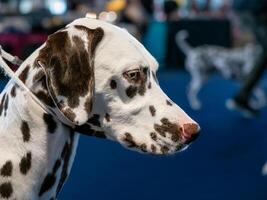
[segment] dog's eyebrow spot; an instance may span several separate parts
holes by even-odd
[[[117,88],[117,84],[115,80],[112,79],[110,82],[110,85],[111,89],[116,89]]]
[[[133,86],[129,86],[126,90],[126,94],[129,98],[133,98],[137,93],[137,87]]]

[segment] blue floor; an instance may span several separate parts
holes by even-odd
[[[234,94],[238,87],[235,83],[223,80],[219,77],[212,78],[199,95],[203,102],[203,110],[196,112],[191,110],[186,100],[185,89],[190,77],[184,71],[174,71],[172,72],[162,72],[159,76],[160,83],[164,91],[191,116],[199,122],[202,128],[202,135],[187,151],[173,156],[163,157],[155,157],[140,154],[126,150],[114,142],[82,136],[71,174],[60,195],[58,200],[105,200],[109,199],[120,200],[163,200],[167,199],[178,200],[184,199],[189,200],[267,200],[267,177],[261,176],[261,168],[267,158],[267,109],[262,110],[261,117],[254,119],[247,119],[240,117],[239,113],[227,111],[224,105],[226,98]],[[267,85],[267,79],[260,84]]]

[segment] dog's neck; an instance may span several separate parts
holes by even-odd
[[[3,91],[0,97],[0,131],[0,152],[2,152],[0,159],[0,180],[2,179],[1,176],[5,176],[7,181],[4,184],[8,185],[12,192],[9,196],[18,199],[48,199],[56,197],[69,173],[76,150],[78,139],[78,135],[74,133],[71,129],[60,122],[57,118],[45,113],[42,109],[30,96],[28,92],[22,90],[12,79]],[[42,86],[42,80],[35,85],[33,80],[38,74],[39,70],[34,67],[33,57],[29,57],[21,66],[18,72],[20,78],[33,93],[41,95],[47,93]],[[8,170],[11,172],[5,174]],[[0,181],[0,185],[4,183]],[[43,93],[40,93],[41,88]]]

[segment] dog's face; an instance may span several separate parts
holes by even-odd
[[[49,93],[57,107],[66,118],[77,125],[76,131],[89,135],[93,135],[111,139],[117,141],[124,146],[134,150],[156,154],[164,154],[173,153],[186,147],[189,143],[195,139],[199,130],[198,124],[189,117],[185,112],[169,99],[165,93],[161,90],[156,77],[156,72],[158,65],[155,60],[137,40],[124,30],[101,21],[84,18],[77,20],[72,23],[65,29],[52,35],[45,45],[41,50],[36,62],[45,72],[47,81],[46,82]]]

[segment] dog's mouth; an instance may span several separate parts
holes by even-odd
[[[158,140],[151,143],[151,141],[147,142],[138,142],[134,140],[131,136],[131,135],[126,134],[126,135],[121,138],[120,137],[119,143],[120,141],[121,145],[130,150],[136,151],[140,153],[144,153],[152,155],[160,155],[158,156],[166,155],[170,155],[181,152],[185,150],[189,147],[192,142],[183,142],[185,141],[171,142],[167,141],[161,138],[158,138]]]

